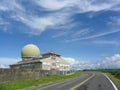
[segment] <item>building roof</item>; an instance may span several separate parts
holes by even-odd
[[[54,55],[61,56],[61,55],[54,52],[48,52],[41,55],[44,55],[42,56],[51,54]]]
[[[55,63],[54,62],[61,64],[69,64],[67,61],[60,57],[56,57],[54,58],[48,57],[50,58],[44,58],[39,61],[41,62]]]
[[[27,64],[31,63],[40,62],[40,59],[32,60],[34,59],[30,60],[27,60],[21,61],[15,64],[9,65],[11,66],[16,65]]]
[[[48,57],[46,58],[33,58],[26,60],[21,61],[15,64],[9,65],[11,66],[25,64],[33,63],[40,62],[46,62],[50,63],[57,62],[61,64],[69,64],[67,61],[60,57]],[[49,52],[42,55],[47,55],[51,54],[59,56],[62,56],[53,52]]]

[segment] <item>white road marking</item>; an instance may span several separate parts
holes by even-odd
[[[110,82],[113,86],[115,90],[119,90],[118,89],[116,86],[109,77],[105,74],[104,75]]]

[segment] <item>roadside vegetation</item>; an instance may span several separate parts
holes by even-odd
[[[13,81],[5,83],[1,83],[0,86],[0,90],[16,90],[28,87],[33,86],[43,85],[49,83],[55,82],[60,80],[64,80],[72,78],[79,76],[80,76],[80,73],[78,72],[73,73],[75,74],[67,75],[52,75],[41,78],[38,80],[25,80]]]
[[[103,72],[105,72],[109,73],[114,76],[118,78],[119,80],[120,78],[120,70],[103,70]]]
[[[102,70],[102,72],[106,73],[117,86],[119,89],[120,87],[120,70]]]

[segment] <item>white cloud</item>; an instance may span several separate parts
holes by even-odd
[[[65,25],[71,21],[71,19],[69,20],[68,14],[70,13],[64,13],[66,12],[60,13],[54,13],[47,15],[43,16],[33,15],[28,16],[27,13],[21,12],[18,13],[14,15],[11,15],[11,19],[12,17],[13,19],[23,23],[27,26],[31,28],[33,28],[28,32],[27,33],[29,33],[35,35],[37,35],[42,34],[40,33],[44,31],[48,29],[46,28],[57,28],[55,29],[59,28],[63,28],[67,27],[63,25],[65,24]],[[26,30],[25,32],[26,34]]]
[[[6,68],[5,65],[1,64],[0,63],[0,68]]]
[[[110,0],[112,1],[107,0],[103,2],[102,2],[95,0],[32,0],[33,4],[41,6],[39,8],[41,9],[42,6],[42,10],[45,11],[47,10],[50,13],[46,13],[42,16],[37,14],[36,13],[42,13],[40,12],[34,11],[37,12],[35,13],[33,12],[27,12],[30,10],[26,10],[24,5],[20,4],[21,3],[16,0],[8,1],[10,0],[2,0],[0,4],[0,11],[10,11],[9,16],[13,19],[17,21],[21,22],[30,28],[32,28],[28,31],[24,31],[22,32],[29,33],[35,35],[37,35],[46,30],[48,29],[46,28],[60,28],[61,30],[61,26],[63,29],[67,24],[67,28],[72,22],[73,24],[72,19],[71,17],[77,13],[94,12],[98,12],[102,10],[115,10],[116,7],[118,11],[120,2],[118,1],[120,0]],[[58,37],[64,35],[62,34],[63,35],[58,35]],[[91,38],[93,37],[88,37]]]
[[[68,13],[68,14],[61,16],[66,18],[67,16],[68,18],[67,20],[70,20],[72,15],[75,15],[77,13],[94,12],[98,12],[102,10],[115,10],[115,8],[114,7],[120,4],[119,0],[110,0],[112,1],[107,0],[103,2],[102,2],[95,0],[60,0],[62,1],[58,0],[36,0],[38,1],[33,1],[37,4],[41,7],[42,7],[46,10],[50,11],[54,11],[58,13],[58,15],[61,13]],[[105,34],[109,34],[109,32],[105,32],[105,33],[98,34],[97,36],[95,35],[89,37],[81,38],[83,39],[92,38],[100,36],[103,36]],[[66,34],[66,32],[64,33],[65,32],[61,32],[60,34],[53,36],[53,38],[62,36]],[[69,40],[72,41],[76,41],[80,39],[75,39],[73,40]],[[66,20],[65,18],[63,21],[62,19],[62,23],[64,23]],[[61,17],[56,18],[58,19]],[[55,23],[54,28],[56,25]],[[54,20],[56,20],[55,18]],[[81,32],[80,30],[79,32]]]
[[[120,54],[115,54],[115,55],[108,57],[104,58],[106,59],[104,60],[103,61],[99,63],[99,67],[97,68],[102,68],[107,69],[105,68],[110,69],[114,69],[115,68],[120,69]]]
[[[75,26],[76,28],[77,24],[75,23],[69,23],[69,21],[68,23],[69,19],[64,20],[66,21],[67,20],[67,24],[63,25],[58,25],[58,27],[56,29],[58,28],[60,30],[58,31],[54,34],[53,33],[52,38],[56,38],[63,37],[69,35],[73,36],[71,34],[72,32],[72,34],[76,32],[75,29],[74,31],[70,29],[74,29]],[[69,26],[68,27],[68,25],[69,25]]]
[[[79,30],[71,34],[71,37],[74,38],[83,36],[91,32],[93,30],[87,29],[82,29],[84,30]]]
[[[33,29],[26,33],[34,34],[32,35],[37,35],[44,31],[45,31],[46,28],[50,26],[53,26],[54,24],[54,22],[52,22],[52,18],[45,18],[33,17],[19,16],[19,15],[17,16],[11,17],[15,19],[15,18],[19,21],[20,21],[25,24],[27,25],[27,26],[32,28]]]
[[[77,60],[76,59],[68,57],[63,57],[64,59],[70,63],[72,69],[77,70],[92,69],[120,69],[120,54],[116,54],[114,55],[109,57],[105,57],[105,59],[103,60],[95,61],[91,62],[93,61],[89,61]]]
[[[2,18],[0,18],[0,26],[7,25],[9,25],[9,22],[8,22]]]
[[[113,40],[96,40],[94,41],[93,42],[93,43],[98,44],[111,45],[119,46],[120,45],[119,41]]]
[[[50,10],[57,10],[70,6],[70,3],[74,1],[68,0],[60,0],[62,1],[58,0],[36,0],[36,2],[35,0],[36,4],[38,4],[44,8]]]
[[[14,58],[4,57],[0,57],[0,67],[5,67],[5,68],[10,66],[8,65],[14,64],[21,60],[20,58]]]
[[[108,21],[108,25],[111,25],[115,27],[117,26],[120,27],[120,17],[110,17],[110,21]]]
[[[69,32],[61,31],[60,32],[55,34],[55,35],[52,36],[52,38],[57,38],[65,35]]]
[[[10,0],[2,0],[0,4],[0,10],[3,11],[14,11],[19,12],[20,11],[24,11],[23,7],[19,4],[18,3],[16,0],[8,1]]]
[[[78,38],[67,40],[64,42],[72,42],[76,41],[85,40],[96,38],[108,35],[115,33],[120,32],[120,29],[116,30],[108,31],[96,34],[92,35],[86,37]]]
[[[75,59],[70,57],[63,57],[63,59],[64,59],[68,62],[70,63],[71,67],[71,69],[77,70],[90,69],[94,69],[95,65],[94,67],[94,63],[88,61],[78,60]]]
[[[64,59],[71,65],[77,64],[79,61],[75,60],[74,58],[68,57],[61,57]]]
[[[110,0],[102,1],[102,2],[95,0],[60,0],[62,1],[58,0],[38,0],[34,2],[38,3],[37,4],[44,8],[48,10],[58,10],[62,9],[71,8],[71,7],[73,8],[77,8],[77,12],[84,13],[84,12],[88,12],[92,11],[97,12],[103,10],[116,10],[117,8],[117,11],[119,6],[116,6],[120,4],[119,0],[114,0],[108,1]]]

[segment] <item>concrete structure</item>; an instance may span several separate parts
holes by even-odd
[[[21,52],[22,61],[19,62],[15,64],[10,65],[11,69],[30,69],[45,70],[51,70],[64,71],[68,71],[70,70],[70,66],[68,62],[61,57],[62,56],[58,54],[53,52],[50,52],[40,55],[40,51],[38,47],[36,45],[30,44],[25,46],[24,46]]]

